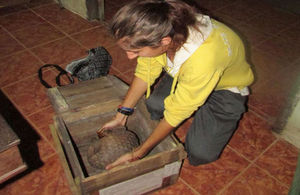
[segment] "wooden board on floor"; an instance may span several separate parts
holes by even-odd
[[[27,167],[23,161],[23,160],[19,151],[18,146],[20,144],[20,140],[10,127],[4,118],[0,114],[0,183],[1,183],[9,179],[27,169]]]

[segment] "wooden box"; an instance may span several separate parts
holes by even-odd
[[[100,171],[93,168],[87,161],[86,154],[87,148],[93,139],[97,138],[96,131],[106,122],[112,119],[116,112],[116,108],[122,101],[129,87],[115,77],[111,76],[107,76],[73,85],[49,89],[48,94],[56,113],[54,127],[51,128],[52,132],[57,148],[72,191],[75,194],[98,194],[103,195],[110,194],[144,194],[175,183],[178,177],[182,161],[186,156],[183,146],[179,143],[173,135],[169,136],[153,149],[147,156],[140,160],[128,164],[122,165],[106,171]],[[128,118],[127,127],[136,133],[142,143],[157,125],[157,121],[150,120],[150,116],[146,109],[144,100],[140,100],[137,105],[134,114]]]
[[[19,143],[20,145],[20,140],[11,128],[4,118],[0,114],[0,183],[2,183],[27,169],[27,165],[24,163],[18,147]]]

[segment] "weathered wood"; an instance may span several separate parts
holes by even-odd
[[[101,77],[96,79],[85,81],[80,82],[74,85],[67,85],[62,87],[58,87],[58,89],[62,96],[66,98],[67,100],[67,98],[75,96],[92,92],[100,89],[113,87],[111,86],[113,85],[112,82],[107,78],[109,77]]]
[[[117,107],[122,101],[129,87],[118,79],[111,76],[101,78],[77,84],[58,88],[59,93],[58,98],[63,98],[68,108],[62,112],[58,111],[56,116],[55,123],[56,131],[66,152],[66,156],[69,161],[71,170],[75,176],[72,181],[76,186],[80,187],[83,194],[95,193],[99,190],[109,186],[116,185],[130,179],[133,179],[139,176],[146,175],[151,172],[160,170],[165,171],[169,165],[177,161],[180,165],[186,156],[183,146],[177,141],[173,135],[168,136],[150,152],[147,156],[140,160],[125,165],[119,166],[107,171],[100,171],[89,164],[87,160],[87,150],[90,144],[93,140],[98,138],[96,132],[98,129],[115,116]],[[158,121],[151,120],[145,104],[145,100],[143,98],[136,106],[134,114],[129,117],[126,126],[137,134],[141,142],[146,140],[158,123]],[[173,173],[169,173],[164,177],[168,177],[168,182],[162,183],[162,187],[175,182],[180,168],[177,164],[175,168],[178,172]],[[159,179],[163,182],[163,177]],[[58,101],[50,101],[54,103]]]
[[[0,152],[1,152],[19,144],[20,143],[20,139],[17,136],[13,131],[1,114],[0,115]]]
[[[120,99],[113,99],[113,100],[103,103],[99,102],[99,103],[94,105],[90,105],[86,107],[77,109],[76,112],[72,112],[72,114],[70,114],[70,112],[61,113],[60,115],[67,124],[74,122],[97,115],[99,115],[99,113],[102,113],[103,115],[110,114],[115,111],[116,111],[117,106],[123,101]]]
[[[132,178],[154,170],[160,168],[169,163],[177,161],[178,159],[182,159],[186,157],[186,155],[184,152],[180,152],[178,149],[174,149],[170,151],[165,151],[134,162],[116,167],[103,173],[88,177],[82,180],[82,184],[83,188],[87,191],[92,191],[96,189],[96,188],[100,189]]]
[[[11,178],[21,172],[27,169],[27,165],[24,163],[19,150],[18,147],[20,140],[11,128],[4,118],[0,114],[0,183],[1,183]]]
[[[21,173],[27,169],[27,165],[25,164],[23,164],[18,167],[8,172],[3,175],[0,176],[0,183],[2,183],[15,176],[19,174],[20,173]]]
[[[112,76],[110,76],[108,77],[113,84],[113,87],[117,89],[117,90],[121,95],[125,95],[127,92],[129,88],[129,86],[125,83],[116,77]]]
[[[104,0],[98,0],[98,16],[100,21],[104,20],[104,10],[105,4]]]
[[[70,109],[75,111],[78,109],[90,106],[91,105],[98,104],[101,102],[102,104],[108,102],[112,100],[121,99],[123,98],[123,96],[119,96],[118,93],[110,88],[103,88],[105,89],[101,89],[85,94],[77,95],[75,98],[74,96],[71,98],[66,98],[66,100],[68,104],[70,107]]]
[[[24,163],[18,149],[17,145],[11,147],[0,153],[0,183],[4,182],[5,181],[19,173],[25,170],[27,167]]]
[[[73,172],[75,176],[75,177],[79,177],[81,179],[85,177],[84,175],[81,167],[77,156],[71,139],[64,123],[61,118],[56,118],[57,122],[54,124],[58,124],[57,129],[60,133],[62,140],[62,141],[64,144],[64,148],[66,151],[67,157],[71,166]]]
[[[56,113],[61,113],[65,111],[69,110],[69,107],[65,99],[61,94],[58,89],[59,88],[50,88],[49,90],[48,88],[47,94],[54,109]]]
[[[75,183],[75,182],[72,175],[70,168],[68,165],[67,161],[65,157],[65,155],[62,148],[61,143],[59,140],[56,129],[53,125],[50,125],[50,128],[54,143],[56,150],[57,153],[60,159],[60,161],[64,171],[71,190],[72,194],[77,195],[83,194],[81,193],[81,189],[79,185]]]

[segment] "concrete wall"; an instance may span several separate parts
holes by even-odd
[[[74,13],[75,13],[86,19],[88,18],[87,13],[86,0],[56,0],[57,3],[61,2],[62,6],[67,9],[73,12]]]
[[[296,100],[298,100],[294,103],[296,104],[290,116],[287,120],[286,126],[285,126],[283,130],[280,134],[282,138],[283,138],[297,147],[300,148],[300,99],[300,91],[298,91],[298,93],[296,96]]]

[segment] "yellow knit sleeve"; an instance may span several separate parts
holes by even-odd
[[[143,57],[139,57],[137,60],[137,64],[135,72],[135,76],[136,76],[151,85],[154,83],[154,82],[160,75],[161,74],[163,65],[158,62],[155,58]]]

